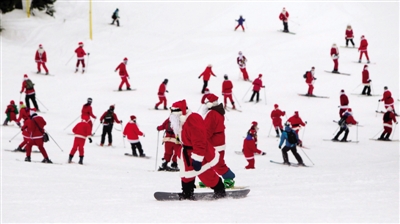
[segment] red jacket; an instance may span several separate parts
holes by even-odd
[[[225,149],[225,134],[224,115],[220,113],[224,113],[223,107],[221,103],[219,106],[215,107],[215,109],[211,109],[208,111],[204,120],[206,128],[207,136],[207,140],[209,140],[212,145],[218,152],[226,150]]]
[[[279,19],[285,22],[287,22],[289,15],[289,14],[286,10],[286,13],[284,14],[281,12],[279,16]]]
[[[253,83],[253,91],[260,91],[260,90],[263,86],[261,78],[257,78],[253,81],[252,85]]]
[[[368,69],[364,68],[362,72],[362,83],[364,84],[368,84],[369,82],[369,73]]]
[[[166,90],[166,86],[165,83],[161,83],[158,90],[158,96],[160,97],[164,97],[165,95]]]
[[[101,124],[102,122],[104,126],[111,125],[109,124],[113,125],[114,122],[119,123],[117,124],[121,123],[119,119],[118,121],[117,115],[113,112],[112,111],[112,116],[110,117],[108,116],[109,112],[109,110],[108,110],[101,116],[100,120]],[[104,123],[103,121],[104,119]],[[111,119],[111,123],[110,121]]]
[[[230,80],[224,80],[222,84],[222,94],[225,95],[231,95],[232,93],[233,84],[232,83]]]
[[[298,131],[300,128],[300,126],[304,126],[306,125],[299,116],[299,115],[295,113],[295,115],[294,115],[288,119],[288,121],[291,125],[293,130]]]
[[[81,60],[85,58],[84,57],[86,54],[83,48],[84,47],[79,46],[75,51],[76,55],[77,53],[77,57],[78,61],[80,58]]]
[[[360,51],[367,51],[368,43],[366,39],[362,39],[360,43],[360,45],[358,49]]]
[[[75,125],[75,126],[72,130],[75,135],[75,137],[80,138],[86,139],[87,137],[91,135],[92,131],[91,125],[88,125],[90,124],[84,121],[82,121]]]
[[[247,59],[246,58],[243,54],[242,56],[237,57],[237,64],[238,64],[240,68],[245,68],[246,66]]]
[[[346,29],[345,34],[345,39],[353,39],[354,38],[353,31],[352,29]]]
[[[349,115],[346,120],[346,124],[349,124],[356,125],[357,123],[353,116],[351,115]]]
[[[124,129],[123,134],[125,136],[127,136],[128,142],[132,143],[136,143],[139,142],[139,136],[143,136],[143,133],[140,131],[135,122],[131,120],[131,121],[128,122]]]
[[[129,77],[129,76],[126,69],[126,64],[123,62],[119,64],[119,65],[115,70],[115,71],[119,70],[119,75],[122,77]]]
[[[270,116],[272,120],[272,122],[274,126],[278,126],[282,124],[282,121],[281,116],[284,116],[285,114],[285,112],[283,112],[278,108],[276,109],[275,109],[271,112]]]
[[[95,119],[96,119],[96,117],[92,112],[92,108],[90,104],[84,104],[81,111],[81,116],[82,120],[84,115],[85,117],[85,115],[89,117],[91,117]]]
[[[25,121],[29,119],[30,118],[29,109],[30,108],[25,107],[23,108],[21,108],[19,112],[19,116],[18,117],[17,122],[20,122],[22,118]]]
[[[40,49],[39,48],[36,52],[35,57],[35,61],[38,62],[45,62],[43,63],[47,62],[47,58],[46,53],[44,50]]]
[[[35,90],[33,86],[32,89],[28,89],[26,88],[27,86],[26,80],[24,80],[22,84],[21,93],[24,92],[25,89],[25,94],[28,95],[30,95],[35,94]]]
[[[216,150],[208,140],[207,137],[207,132],[205,124],[203,119],[200,114],[194,113],[189,113],[185,122],[182,127],[181,135],[180,138],[182,143],[184,147],[192,147],[191,158],[197,161],[202,161],[203,167],[212,167],[218,163],[218,159],[214,156],[216,155]]]
[[[157,129],[158,131],[165,130],[165,137],[167,137],[176,138],[175,134],[171,126],[171,124],[169,118],[167,118],[161,125],[157,126]]]
[[[201,76],[200,74],[199,79],[202,75],[203,76],[203,80],[207,81],[209,80],[211,75],[215,76],[215,77],[217,76],[213,73],[212,68],[213,67],[206,67],[206,68],[202,74],[201,72]]]
[[[312,83],[314,80],[314,76],[312,72],[310,71],[308,71],[306,75],[306,83],[308,84],[312,84]]]
[[[341,93],[340,98],[340,105],[342,106],[346,106],[350,103],[349,102],[347,95],[345,93]],[[340,107],[343,108],[348,108],[346,107]]]
[[[338,58],[339,52],[337,47],[332,47],[330,51],[330,55],[333,60],[339,59]]]
[[[201,101],[202,104],[205,104],[205,101],[207,97],[210,93],[207,93],[203,94]]]
[[[34,115],[29,121],[27,125],[28,132],[31,139],[38,139],[43,138],[44,130],[44,126],[47,124],[43,117],[36,115]]]
[[[391,128],[393,123],[394,122],[392,121],[397,122],[395,114],[394,115],[393,111],[387,111],[383,116],[384,127],[389,127]],[[388,118],[387,122],[386,120],[385,122],[385,117],[386,113],[389,113]]]
[[[389,90],[385,90],[383,94],[383,99],[382,97],[381,101],[384,101],[385,105],[386,106],[390,105],[394,103],[394,100],[393,100],[391,92]]]
[[[17,111],[16,108],[15,104],[11,104],[7,106],[5,113],[9,116],[9,120],[12,121],[17,120],[16,115],[18,113],[18,109]]]

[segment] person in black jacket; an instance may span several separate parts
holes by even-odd
[[[111,105],[109,109],[101,116],[100,121],[103,125],[103,130],[101,138],[101,142],[100,146],[104,146],[105,138],[106,134],[108,134],[108,146],[112,146],[112,131],[114,122],[118,123],[119,125],[123,121],[118,119],[116,114],[114,113],[115,105]]]

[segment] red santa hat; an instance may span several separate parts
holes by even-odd
[[[125,57],[123,60],[124,61],[128,61],[128,58]]]
[[[178,101],[172,104],[171,108],[170,108],[172,113],[186,115],[187,109],[188,109],[187,107],[186,100],[180,100],[182,101]]]
[[[299,116],[299,112],[297,111],[295,111],[294,114],[298,116]]]
[[[259,124],[255,121],[254,120],[251,124],[253,125],[251,126],[257,126]]]
[[[15,103],[13,99],[12,101],[11,99],[10,104],[14,105]]]
[[[209,92],[209,89],[207,88],[205,88],[205,92]]]
[[[280,106],[278,104],[274,104],[274,108],[276,109]]]
[[[31,116],[35,114],[36,114],[36,108],[31,108],[30,110],[30,114]]]
[[[113,110],[112,111],[115,109],[115,105],[110,105],[109,110]]]
[[[28,78],[28,75],[26,74],[25,73],[23,77],[25,78]]]
[[[79,46],[83,46],[83,42],[79,42],[78,44]]]
[[[346,111],[350,113],[352,112],[352,109],[350,108],[349,107]]]
[[[314,66],[310,69],[315,70],[315,67]]]
[[[215,95],[211,93],[212,94],[208,94],[206,98],[209,102],[214,102],[218,101],[218,97]]]
[[[20,105],[24,105],[23,101],[20,101],[19,103]]]
[[[136,116],[132,115],[130,117],[131,120],[136,120]]]
[[[366,37],[363,35],[362,34],[361,39],[364,39]]]
[[[262,77],[262,73],[261,75],[260,73],[258,77],[261,78]]]
[[[42,48],[42,44],[39,44],[39,48]]]

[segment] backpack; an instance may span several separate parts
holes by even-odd
[[[115,114],[111,111],[108,111],[105,117],[104,118],[104,123],[113,124],[113,120],[114,118],[113,114]]]
[[[116,18],[116,14],[115,11],[112,15],[112,19],[116,19],[117,17]]]
[[[295,134],[293,130],[292,130],[288,132],[286,132],[288,137],[287,139],[290,144],[296,144],[297,142],[296,134]]]
[[[307,70],[303,76],[304,80],[305,79],[307,78],[307,74],[308,72]]]
[[[390,112],[389,111],[385,113],[383,118],[384,122],[389,122],[391,120],[390,116]]]
[[[34,83],[29,79],[27,79],[26,82],[26,89],[30,90],[33,89]]]
[[[339,127],[340,126],[344,126],[346,124],[346,120],[348,116],[347,112],[346,114],[342,116],[340,120],[338,122]]]

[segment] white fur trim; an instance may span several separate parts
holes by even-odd
[[[136,143],[140,142],[139,139],[127,139],[129,143]]]
[[[215,157],[210,162],[203,164],[200,170],[198,171],[193,170],[191,171],[185,171],[184,169],[185,165],[183,160],[180,158],[183,158],[183,150],[180,152],[182,152],[180,157],[178,157],[178,163],[180,168],[181,166],[180,172],[180,176],[186,178],[192,178],[197,176],[204,172],[218,164],[219,158],[219,153],[215,152]],[[192,155],[193,157],[193,154]]]
[[[205,156],[201,156],[194,153],[192,153],[191,158],[194,160],[199,161],[203,161],[204,157]]]
[[[38,51],[39,54],[43,54],[44,53],[44,49],[43,48],[39,48]]]
[[[347,105],[343,105],[345,106],[340,106],[340,109],[346,109],[350,107]]]
[[[75,134],[75,137],[78,138],[86,139],[86,137],[82,135],[79,135]]]
[[[252,157],[245,157],[246,160],[249,160],[254,159],[254,156],[250,156]]]
[[[224,151],[226,149],[226,145],[223,145],[219,146],[214,146],[214,147],[218,153],[219,152]]]
[[[392,128],[392,124],[384,123],[383,126],[386,127]]]

